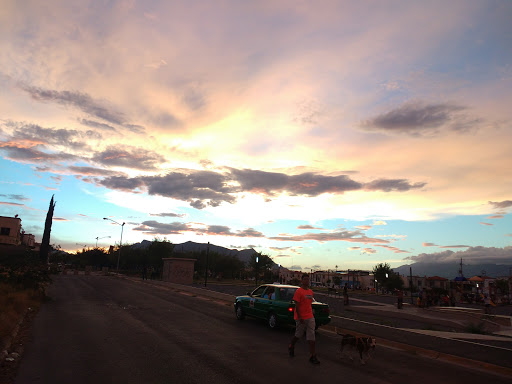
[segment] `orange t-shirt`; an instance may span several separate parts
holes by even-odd
[[[296,306],[294,312],[294,319],[297,320],[299,319],[297,315],[297,308],[298,308],[301,318],[302,319],[306,320],[314,317],[312,309],[313,296],[313,292],[310,288],[306,290],[301,287],[299,287],[296,291],[294,295],[293,300]]]

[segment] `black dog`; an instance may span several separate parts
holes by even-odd
[[[376,339],[372,337],[359,337],[354,335],[348,334],[339,333],[336,328],[336,333],[342,337],[340,348],[341,356],[344,357],[343,351],[347,345],[354,353],[358,353],[361,364],[365,364],[371,358],[376,347]],[[353,356],[347,356],[353,361]]]

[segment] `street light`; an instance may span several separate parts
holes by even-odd
[[[98,239],[109,238],[111,238],[111,236],[106,236],[104,237],[96,237],[96,249],[98,245]]]
[[[116,224],[121,226],[122,227],[121,232],[121,236],[120,241],[118,258],[117,263],[117,274],[119,271],[119,264],[121,252],[122,240],[123,230],[125,223],[124,221],[122,224],[121,224],[109,218],[104,218],[102,219],[111,221]]]
[[[255,284],[257,287],[258,275],[259,271],[258,264],[259,258],[260,257],[256,256],[256,269],[255,280]]]

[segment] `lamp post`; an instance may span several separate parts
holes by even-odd
[[[96,237],[96,249],[98,246],[98,239],[109,238],[111,238],[111,236],[107,236],[103,237]]]
[[[259,258],[260,257],[256,256],[256,266],[255,283],[256,287],[257,285],[258,278],[259,268],[258,269],[259,265],[258,264]]]
[[[120,241],[118,258],[117,263],[117,274],[119,271],[119,264],[121,252],[122,240],[123,231],[125,223],[124,221],[122,224],[121,224],[109,218],[104,218],[102,219],[111,221],[116,224],[121,226],[121,236]]]

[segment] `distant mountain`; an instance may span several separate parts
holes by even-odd
[[[230,249],[223,247],[211,244],[209,244],[209,248],[210,252],[216,253],[222,255],[235,256],[243,262],[248,263],[252,254],[257,253],[254,249],[246,249],[242,250]],[[186,241],[188,242],[177,244],[173,244],[174,248],[172,254],[199,252],[206,251],[208,247],[208,243],[197,243],[190,241]],[[130,248],[137,249],[148,249],[152,243],[152,241],[144,240],[141,242],[132,244]]]
[[[450,279],[453,279],[459,275],[460,263],[414,263],[409,265],[405,265],[391,269],[401,275],[410,275],[410,268],[412,268],[412,276],[438,276]],[[462,270],[465,277],[468,278],[477,275],[485,275],[491,277],[501,277],[510,276],[512,265],[488,264],[475,264],[471,265],[467,264],[463,264]]]
[[[131,248],[136,249],[148,249],[152,243],[152,241],[144,240],[140,243],[135,243],[131,245]]]
[[[248,263],[252,254],[257,253],[254,249],[246,249],[242,250],[230,249],[223,247],[210,244],[209,245],[209,251],[212,252],[223,255],[231,256],[235,256],[243,262]],[[194,252],[206,252],[209,244],[202,243],[196,243],[191,241],[187,241],[187,242],[179,244],[174,244],[173,254],[181,253]]]

